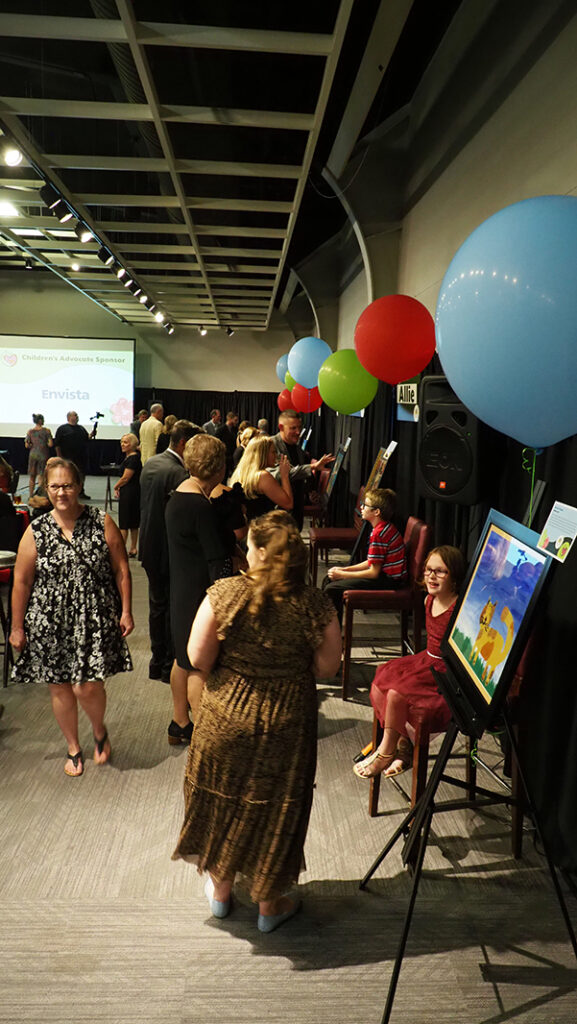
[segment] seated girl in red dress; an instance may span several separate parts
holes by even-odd
[[[465,572],[465,562],[459,549],[451,546],[439,546],[429,553],[424,571],[424,582],[427,592],[425,600],[427,649],[416,654],[396,659],[379,667],[372,684],[370,694],[371,703],[384,731],[379,747],[362,761],[354,765],[354,771],[359,777],[367,779],[382,773],[388,778],[410,769],[412,763],[412,745],[407,733],[407,724],[414,727],[424,716],[431,732],[445,732],[451,717],[451,711],[439,691],[431,667],[440,672],[446,671],[440,648]]]

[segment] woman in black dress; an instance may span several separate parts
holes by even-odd
[[[125,544],[130,530],[130,542],[129,557],[135,557],[137,553],[138,536],[140,521],[140,476],[142,465],[138,449],[139,441],[135,434],[129,433],[121,438],[121,448],[125,458],[121,466],[123,472],[114,489],[114,494],[119,502],[119,528]]]
[[[291,469],[287,455],[281,455],[279,460],[273,441],[269,437],[263,436],[250,440],[238,465],[230,480],[231,485],[238,483],[242,486],[245,497],[245,509],[248,522],[277,507],[289,512],[293,507],[293,494],[289,474]],[[276,468],[278,461],[279,481],[275,479],[267,470]]]
[[[227,451],[223,442],[209,434],[199,434],[186,443],[183,455],[184,464],[190,475],[173,493],[168,502],[165,512],[170,564],[170,615],[175,654],[175,660],[171,673],[171,686],[174,706],[173,719],[168,728],[169,743],[176,744],[190,741],[193,726],[189,718],[189,707],[194,721],[203,688],[203,677],[188,660],[187,645],[193,620],[209,586],[218,579],[233,574],[231,547],[221,525],[220,518],[210,502],[211,491],[224,479]]]

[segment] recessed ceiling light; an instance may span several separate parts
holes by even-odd
[[[16,228],[12,229],[14,234],[20,237],[43,237],[43,233],[37,229],[31,228],[21,229]]]

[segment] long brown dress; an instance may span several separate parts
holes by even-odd
[[[306,586],[280,604],[272,603],[257,621],[247,610],[251,584],[244,576],[218,581],[207,591],[221,643],[218,660],[205,687],[188,757],[184,786],[185,820],[173,859],[183,858],[197,863],[199,871],[209,869],[218,878],[232,878],[238,873],[245,877],[253,901],[264,901],[284,893],[296,879],[303,865],[303,850],[310,814],[316,765],[317,703],[312,663],[315,648],[320,645],[324,629],[335,613],[331,601],[317,589]]]

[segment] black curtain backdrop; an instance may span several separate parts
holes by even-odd
[[[381,383],[375,399],[361,418],[339,415],[323,406],[319,412],[304,417],[305,426],[313,428],[308,450],[315,457],[334,450],[349,435],[352,441],[330,504],[330,521],[336,525],[350,525],[357,492],[367,478],[378,449],[396,439],[399,445],[388,465],[383,484],[397,490],[399,526],[411,514],[419,514],[432,525],[435,543],[458,543],[470,557],[490,506],[519,521],[523,519],[531,493],[531,476],[524,466],[523,448],[518,442],[490,430],[486,433],[486,457],[481,468],[481,501],[472,507],[420,498],[416,486],[417,425],[396,421],[393,388]],[[539,639],[521,691],[520,716],[524,736],[524,766],[535,796],[537,808],[556,863],[573,872],[577,871],[577,688],[575,684],[575,650],[577,595],[577,543],[564,564],[555,564],[549,586],[537,611]],[[271,432],[276,432],[278,420],[277,393],[199,392],[159,389],[136,389],[135,410],[149,406],[154,401],[162,401],[166,411],[201,424],[208,419],[211,409],[235,410],[241,419],[268,418]],[[549,448],[537,458],[536,477],[546,482],[546,491],[532,526],[539,533],[555,499],[577,507],[577,436]],[[96,441],[89,444],[90,472],[99,472],[99,467],[118,460],[118,441]],[[0,449],[8,450],[8,462],[25,474],[27,459],[22,439],[0,438]],[[429,371],[440,372],[434,364]]]

